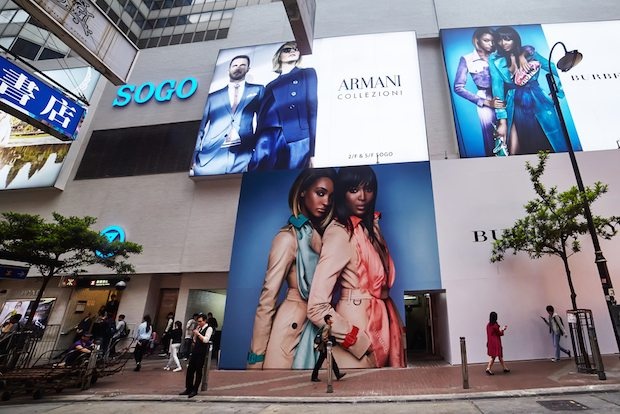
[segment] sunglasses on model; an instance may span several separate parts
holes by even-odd
[[[284,53],[289,53],[298,51],[298,48],[296,47],[286,47],[281,50]]]

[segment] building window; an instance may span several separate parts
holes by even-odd
[[[216,39],[224,39],[227,37],[229,29],[228,28],[218,29]]]
[[[125,11],[133,18],[133,17],[136,13],[138,10],[136,6],[130,1],[129,1],[125,7]]]
[[[39,60],[57,59],[61,59],[65,57],[65,55],[53,50],[44,47],[39,57]]]
[[[125,33],[125,34],[129,32],[129,28],[122,20],[118,22],[118,26],[121,32]]]
[[[170,42],[170,45],[174,45],[182,43],[181,42],[182,35],[180,34],[175,34],[177,35],[173,35]]]
[[[75,177],[76,180],[169,173],[188,171],[200,122],[196,121],[178,123],[108,130],[98,130],[93,132]]]
[[[182,43],[191,43],[193,38],[194,33],[187,33],[182,36],[181,44]]]
[[[41,46],[35,43],[29,41],[22,38],[17,38],[12,47],[11,46],[11,51],[16,54],[20,56],[34,61],[39,52],[41,48]]]

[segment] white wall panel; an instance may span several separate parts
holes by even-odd
[[[561,260],[552,256],[532,261],[523,252],[516,255],[508,254],[503,262],[492,264],[489,260],[492,247],[491,240],[476,243],[473,231],[485,231],[488,237],[491,229],[510,228],[516,219],[524,216],[523,205],[535,196],[524,167],[525,161],[537,162],[536,156],[516,156],[507,158],[431,161],[443,288],[445,289],[448,308],[452,363],[460,363],[459,336],[466,336],[469,362],[482,362],[487,360],[485,327],[490,311],[498,312],[500,324],[510,326],[503,339],[505,359],[530,359],[551,354],[552,349],[548,330],[538,315],[545,315],[545,306],[551,303],[561,315],[571,307],[568,285]],[[593,310],[601,351],[605,353],[618,352],[594,259],[591,238],[582,236],[582,252],[569,258],[579,307]],[[600,151],[577,154],[585,184],[590,185],[598,179],[610,185],[610,191],[592,207],[593,213],[603,215],[620,215],[620,151]],[[543,182],[548,186],[557,185],[562,192],[576,183],[567,154],[554,154],[550,158]],[[600,241],[608,262],[609,270],[616,287],[620,284],[620,260],[615,253],[620,247],[620,237],[610,241]]]

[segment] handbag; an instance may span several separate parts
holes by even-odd
[[[518,86],[523,86],[527,84],[531,78],[535,76],[539,72],[541,65],[538,61],[533,60],[529,62],[531,67],[529,71],[519,68],[515,71],[514,76],[514,83]]]

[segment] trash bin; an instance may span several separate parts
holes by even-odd
[[[580,309],[576,310],[567,310],[567,316],[573,351],[574,349],[574,357],[578,372],[583,373],[598,373],[600,377],[604,370],[600,354],[592,313],[590,309]]]

